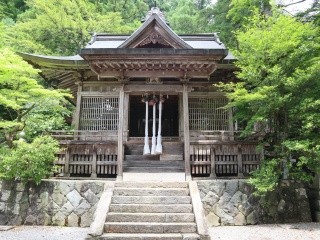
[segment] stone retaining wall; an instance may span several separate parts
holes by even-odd
[[[24,184],[17,182],[0,181],[0,225],[19,225],[23,224],[30,225],[51,225],[81,227],[85,227],[90,226],[100,197],[104,189],[105,182],[101,181],[65,180],[45,180],[38,186],[31,184]]]
[[[244,180],[204,180],[202,181],[198,181],[198,186],[208,224],[209,226],[230,225],[243,225],[263,223],[282,223],[305,222],[311,222],[311,216],[308,198],[304,187],[287,183],[276,191],[264,197],[257,197],[253,196],[253,188]]]

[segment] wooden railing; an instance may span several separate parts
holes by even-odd
[[[118,149],[116,142],[110,142],[101,144],[97,143],[84,143],[78,144],[74,143],[66,145],[61,145],[62,151],[56,155],[58,158],[55,164],[58,168],[55,176],[72,177],[115,177],[118,171],[117,167]]]
[[[257,145],[253,143],[245,143],[207,144],[196,144],[190,144],[190,155],[191,175],[195,177],[240,177],[244,177],[248,176],[251,172],[259,167],[261,159],[263,158],[263,151],[257,149]]]
[[[53,131],[49,132],[50,135],[60,141],[103,141],[114,141],[117,139],[118,135],[118,131],[96,131],[76,130],[55,130],[57,131]]]
[[[191,130],[190,133],[190,142],[193,143],[198,143],[198,142],[202,143],[216,141],[224,142],[242,140],[240,136],[242,132],[243,131],[233,131],[221,130],[217,131],[205,130],[200,130],[194,131],[196,130]],[[261,137],[261,133],[257,132],[252,132],[249,138],[247,135],[246,139],[249,139],[254,141],[259,139]]]

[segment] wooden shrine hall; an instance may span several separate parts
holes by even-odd
[[[75,112],[73,117],[74,131],[52,131],[53,136],[59,139],[63,150],[59,154],[56,164],[62,167],[58,175],[66,177],[116,177],[120,180],[131,174],[146,174],[162,173],[169,177],[174,173],[178,173],[188,180],[192,178],[244,177],[257,168],[262,157],[262,152],[257,150],[256,141],[240,139],[237,133],[237,125],[232,118],[232,111],[224,108],[228,101],[224,94],[218,91],[213,84],[219,82],[234,81],[234,59],[215,33],[209,34],[177,35],[170,27],[161,11],[157,8],[152,8],[139,28],[131,35],[95,34],[87,46],[80,51],[79,55],[66,57],[58,57],[19,53],[25,60],[42,71],[41,75],[50,83],[58,88],[70,89],[74,96]]]

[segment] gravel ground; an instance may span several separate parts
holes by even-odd
[[[215,227],[210,228],[211,240],[290,240],[320,240],[320,223],[300,223],[298,224],[275,224],[248,226],[237,226]],[[77,240],[84,239],[89,228],[54,227],[44,226],[19,226],[6,231],[2,231],[0,226],[0,240]]]

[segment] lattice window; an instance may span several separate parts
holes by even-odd
[[[190,130],[207,130],[214,131],[225,130],[229,130],[229,115],[228,110],[223,108],[228,102],[227,98],[221,97],[209,98],[205,97],[201,98],[197,97],[197,98],[191,97],[193,98],[189,98],[189,122]]]
[[[80,130],[96,131],[113,130],[118,130],[119,108],[119,101],[118,97],[82,97],[81,101],[80,124]]]

